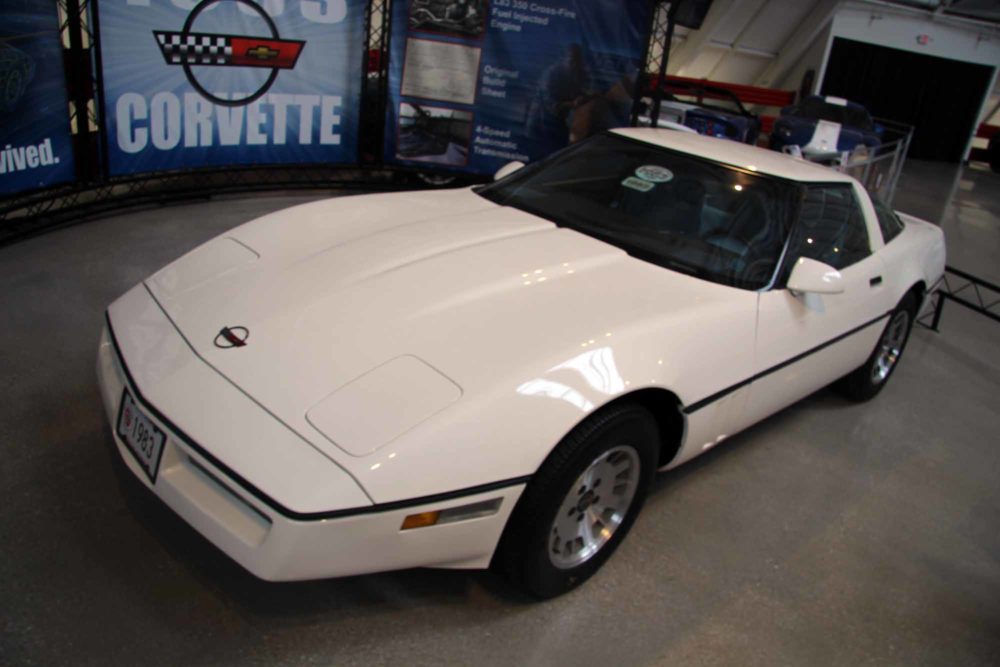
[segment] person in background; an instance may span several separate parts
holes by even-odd
[[[540,79],[536,94],[528,108],[527,129],[529,136],[552,141],[558,146],[566,144],[569,138],[568,119],[573,108],[586,101],[589,78],[585,65],[581,45],[574,44],[568,47],[563,57],[544,71]]]
[[[628,126],[634,101],[633,96],[638,72],[637,68],[632,68],[630,72],[623,74],[605,93],[592,95],[572,109],[567,122],[570,130],[569,140],[571,144],[608,129]]]

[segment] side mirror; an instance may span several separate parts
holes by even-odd
[[[827,264],[805,257],[800,257],[795,264],[786,285],[789,290],[795,293],[838,294],[844,292],[843,279],[841,273]]]
[[[495,173],[494,180],[500,180],[524,167],[525,163],[518,161],[512,161],[503,166]]]

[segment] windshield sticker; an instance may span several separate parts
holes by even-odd
[[[655,183],[640,179],[633,176],[629,176],[621,182],[621,185],[628,188],[642,192],[647,192],[651,190],[655,187]]]
[[[668,169],[655,165],[645,165],[636,169],[635,173],[639,178],[652,183],[665,183],[673,180],[673,173]]]

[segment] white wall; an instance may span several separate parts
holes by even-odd
[[[933,56],[993,66],[1000,66],[1000,31],[970,22],[966,24],[924,13],[911,13],[904,8],[886,7],[875,3],[849,2],[834,17],[832,31],[833,37],[840,37]],[[926,44],[920,44],[917,38],[923,34],[929,38]]]
[[[814,69],[816,76],[811,93],[817,93],[821,82],[822,70],[826,61],[831,41],[831,33],[829,27],[820,32],[812,44],[797,61],[796,65],[782,76],[774,81],[771,87],[787,90],[793,90],[798,91],[803,77],[807,70]]]
[[[839,37],[926,55],[990,66],[994,68],[993,77],[987,90],[992,92],[997,82],[997,73],[1000,66],[1000,29],[972,21],[962,21],[896,6],[887,6],[879,2],[862,2],[846,2],[833,19],[830,31],[831,38]],[[986,94],[978,112],[980,118],[988,112],[990,97]],[[967,141],[964,156],[967,160],[973,144],[975,128]],[[825,71],[827,52],[822,66]]]
[[[979,122],[994,125],[1000,125],[1000,83],[995,79],[995,84],[991,94],[980,115]],[[991,110],[994,113],[990,114]]]

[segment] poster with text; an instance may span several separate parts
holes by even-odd
[[[111,175],[229,165],[344,163],[356,162],[361,82],[365,40],[364,29],[366,0],[103,0],[99,6],[104,102]]]
[[[5,0],[0,6],[0,197],[46,187],[73,180],[75,176],[62,50],[55,2],[42,3],[25,0]]]
[[[600,131],[629,124],[633,94],[650,25],[651,2],[609,0],[399,0],[393,3],[385,159],[395,163],[489,174],[513,159],[527,163]]]

